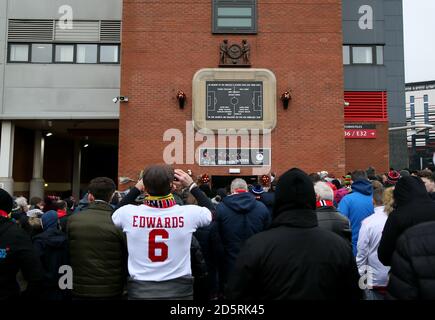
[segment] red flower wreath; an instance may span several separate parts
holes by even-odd
[[[261,177],[261,182],[263,186],[268,186],[270,182],[271,179],[270,178],[268,175],[264,175],[262,176]]]
[[[206,184],[210,182],[210,178],[207,174],[203,174],[201,177],[201,180],[200,180],[202,184]]]

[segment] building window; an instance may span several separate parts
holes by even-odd
[[[428,95],[424,95],[423,97],[424,103],[428,103],[429,101]]]
[[[377,45],[375,46],[351,45],[343,45],[343,64],[346,65],[354,64],[355,65],[361,64],[368,65],[384,65],[384,46]]]
[[[360,46],[362,47],[352,47],[352,55],[353,59],[352,60],[353,64],[373,64],[373,48],[371,47],[366,47]]]
[[[8,62],[21,63],[66,63],[89,64],[120,64],[120,44],[101,44],[81,43],[77,44],[71,43],[8,43]]]
[[[11,44],[9,48],[9,61],[12,62],[28,62],[29,60],[29,45],[27,44]]]
[[[52,61],[52,53],[53,55],[52,49],[52,45],[50,44],[32,44],[31,51],[31,62],[34,63],[51,63]]]
[[[213,0],[213,7],[212,11],[213,19],[213,33],[248,33],[253,34],[257,33],[257,1],[255,0]]]
[[[80,44],[78,45],[77,46],[77,50],[76,54],[77,58],[77,63],[89,64],[93,64],[97,63],[98,53],[98,47],[97,45],[89,44]]]
[[[376,64],[379,65],[383,65],[384,63],[384,46],[376,46]]]
[[[100,48],[100,63],[119,63],[119,46],[117,45],[101,45]]]
[[[74,45],[56,45],[55,48],[55,62],[58,63],[73,63],[74,61],[74,53],[75,49]]]
[[[415,96],[410,96],[410,105],[411,121],[411,125],[415,125]]]
[[[343,46],[343,64],[345,65],[349,65],[350,63],[350,47],[348,46]]]

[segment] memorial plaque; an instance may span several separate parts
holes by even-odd
[[[226,120],[249,121],[263,121],[263,81],[206,81],[206,120]]]
[[[266,148],[254,149],[243,148],[239,149],[234,148],[230,149],[231,148],[225,149],[221,148],[211,149],[202,148],[199,150],[200,154],[200,166],[270,166],[271,162],[271,150]]]

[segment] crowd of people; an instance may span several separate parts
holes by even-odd
[[[337,179],[325,171],[309,174],[294,168],[277,177],[273,174],[267,185],[258,184],[250,185],[243,179],[235,178],[227,188],[212,190],[208,181],[194,181],[191,173],[163,165],[152,165],[144,170],[142,177],[126,192],[117,192],[114,180],[100,176],[91,181],[84,197],[77,203],[70,197],[63,200],[53,196],[45,198],[15,198],[0,188],[0,300],[13,299],[20,296],[46,300],[186,300],[205,301],[231,299],[243,300],[296,299],[374,300],[395,299],[435,299],[435,174],[430,170],[416,171],[391,169],[388,173],[377,175],[374,168],[358,170]],[[71,278],[64,278],[64,270],[72,270]]]

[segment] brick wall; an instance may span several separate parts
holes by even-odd
[[[346,172],[353,171],[357,169],[367,169],[370,165],[376,169],[377,173],[388,172],[389,168],[389,159],[388,122],[383,123],[376,123],[377,135],[377,139],[346,139]],[[361,124],[365,122],[357,122]],[[396,169],[402,169],[401,167]]]
[[[308,172],[326,170],[340,176],[345,170],[345,152],[343,128],[343,82],[341,0],[268,1],[258,0],[258,35],[212,35],[211,30],[211,1],[198,0],[170,1],[150,1],[124,0],[123,16],[122,77],[121,93],[129,97],[129,104],[121,104],[119,152],[119,175],[135,177],[148,164],[162,162],[163,151],[168,142],[163,142],[163,133],[170,128],[178,128],[184,132],[187,120],[191,120],[192,78],[198,69],[217,67],[219,60],[219,46],[223,39],[228,39],[230,43],[240,43],[242,39],[247,39],[251,45],[252,68],[268,68],[277,76],[277,126],[272,135],[272,171],[281,173],[292,167],[300,167]],[[176,165],[185,169],[191,168],[197,175],[206,172],[210,175],[224,175],[228,173],[228,168],[199,167],[195,165]],[[279,95],[291,88],[293,97],[288,110],[283,110]],[[184,110],[179,109],[175,96],[178,89],[187,92],[188,100]],[[241,175],[249,175],[252,168],[242,168]]]

